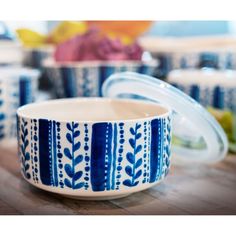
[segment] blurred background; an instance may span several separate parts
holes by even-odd
[[[154,22],[144,35],[161,36],[172,36],[181,37],[186,36],[215,35],[228,34],[232,35],[236,34],[236,21],[160,21],[158,22]],[[27,28],[43,33],[47,33],[60,23],[59,21],[30,21],[32,22],[26,21],[6,21],[4,22],[11,31],[15,31],[17,29],[22,27]]]
[[[149,75],[168,82],[190,96],[208,109],[221,124],[228,136],[231,151],[235,151],[236,135],[236,36],[236,21],[160,21],[156,22],[146,21],[88,21],[84,22],[66,21],[1,21],[0,26],[0,92],[0,99],[4,100],[9,92],[4,84],[10,83],[10,79],[6,80],[5,77],[12,73],[15,67],[26,69],[37,70],[38,74],[37,85],[32,82],[32,74],[25,70],[19,74],[19,97],[20,101],[8,107],[12,107],[11,113],[0,104],[0,123],[13,117],[18,106],[41,99],[46,99],[70,97],[86,97],[101,96],[101,87],[104,81],[113,73],[123,71],[131,71]],[[6,124],[0,126],[0,137],[14,136],[15,127],[8,122],[8,128],[3,131]],[[3,117],[9,118],[1,119],[1,113]],[[15,82],[10,86],[16,86]],[[14,72],[14,77],[18,73]]]

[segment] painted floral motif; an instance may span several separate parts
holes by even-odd
[[[72,122],[64,124],[51,120],[42,119],[36,120],[29,120],[18,118],[19,134],[20,155],[22,166],[22,172],[25,178],[32,179],[32,183],[46,185],[55,188],[85,191],[108,191],[113,190],[117,191],[126,188],[134,188],[142,184],[149,184],[160,180],[168,173],[170,165],[170,154],[171,130],[170,117],[136,123],[132,126],[121,123],[96,123],[92,125],[84,124],[80,126],[77,122]]]
[[[201,85],[201,86],[193,84],[189,85],[182,84],[178,83],[172,83],[172,85],[184,92],[190,96],[195,100],[205,107],[211,106],[215,108],[222,109],[229,109],[233,111],[236,106],[236,88],[230,88],[219,86],[217,86],[213,87],[213,88]]]
[[[65,178],[64,182],[67,187],[74,189],[79,189],[83,187],[84,186],[84,182],[78,182],[78,180],[82,177],[83,173],[83,171],[77,171],[76,173],[76,168],[83,160],[83,155],[77,153],[81,146],[81,142],[75,140],[80,136],[80,132],[78,128],[78,123],[71,122],[73,123],[67,123],[67,128],[69,131],[66,135],[66,137],[67,141],[71,144],[71,148],[66,147],[65,149],[64,147],[64,154],[71,162],[71,164],[65,164],[65,171],[67,175],[70,178]]]
[[[170,118],[168,118],[164,123],[165,128],[164,129],[165,135],[164,135],[163,158],[163,168],[162,177],[164,177],[168,174],[170,166],[170,161],[171,145],[170,147],[171,139],[171,133]]]
[[[139,182],[138,179],[142,174],[142,170],[140,168],[138,171],[138,169],[142,164],[142,157],[138,158],[138,154],[142,149],[142,145],[140,144],[138,144],[138,139],[140,139],[142,135],[140,131],[139,133],[139,129],[141,128],[141,124],[136,124],[135,128],[130,127],[130,132],[133,136],[133,138],[131,138],[130,137],[129,142],[133,150],[133,152],[129,152],[126,154],[126,158],[127,160],[130,164],[125,167],[125,172],[128,173],[126,174],[132,178],[124,180],[123,184],[129,187],[137,186]]]
[[[28,151],[26,151],[27,147],[29,144],[28,135],[28,131],[27,126],[28,122],[23,119],[22,120],[20,137],[21,141],[20,149],[21,155],[22,171],[25,177],[25,178],[30,179],[31,177],[31,176],[29,172],[30,165],[29,164],[30,159],[30,155]]]

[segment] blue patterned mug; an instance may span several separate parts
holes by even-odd
[[[171,110],[160,105],[150,102],[127,99],[89,98],[73,98],[56,100],[27,105],[19,108],[17,114],[19,154],[23,177],[31,184],[42,189],[74,198],[96,200],[118,198],[146,189],[160,182],[168,173],[170,165],[171,121]]]
[[[0,68],[0,142],[14,140],[16,140],[16,112],[17,108],[21,106],[35,101],[35,97],[36,98],[39,73],[37,70],[34,70],[17,66],[6,66]]]

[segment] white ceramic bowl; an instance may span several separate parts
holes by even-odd
[[[16,138],[16,111],[18,107],[26,104],[35,101],[35,97],[37,96],[37,88],[39,75],[40,73],[38,71],[30,69],[14,66],[6,66],[4,67],[0,67],[0,142],[11,140]]]
[[[157,65],[157,61],[153,60],[145,62],[139,61],[112,61],[108,62],[100,61],[88,61],[71,63],[59,63],[52,60],[45,60],[43,64],[48,76],[51,81],[52,87],[52,91],[56,98],[84,97],[96,97],[101,96],[101,88],[104,81],[112,74],[117,72],[130,71],[148,75],[153,75]]]
[[[171,111],[163,106],[154,103],[127,99],[85,98],[74,98],[49,101],[35,104],[30,104],[19,108],[17,113],[18,121],[18,134],[19,152],[23,177],[31,184],[42,189],[74,198],[99,200],[104,199],[118,198],[149,188],[158,183],[167,175],[170,167],[171,118]]]

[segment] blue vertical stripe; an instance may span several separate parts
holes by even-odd
[[[74,68],[64,67],[62,67],[61,70],[62,79],[62,83],[64,88],[65,93],[65,97],[75,97],[77,94],[77,83],[76,76]]]
[[[117,143],[117,124],[114,124],[114,128],[113,143],[113,160],[112,169],[113,167],[112,176],[112,182],[111,189],[113,189],[114,191],[115,187],[115,180],[116,164],[116,159]]]
[[[31,84],[31,80],[28,78],[24,76],[22,76],[21,78],[20,76],[19,87],[20,100],[19,105],[21,106],[26,104],[32,102]]]
[[[156,58],[158,59],[159,64],[155,72],[155,76],[158,78],[166,78],[166,77],[171,69],[172,67],[172,63],[171,56],[163,54],[158,54],[157,56],[156,54]]]
[[[224,107],[224,89],[219,86],[216,86],[213,93],[213,106],[216,108],[223,109]]]
[[[56,141],[57,143],[56,132],[56,123],[54,120],[52,123],[52,142],[53,158],[53,174],[54,180],[53,184],[54,186],[58,186],[58,181],[57,164],[57,146]]]
[[[106,144],[106,132],[108,123],[97,123],[92,126],[92,130],[91,151],[91,170],[90,174],[92,189],[94,191],[104,191],[105,189],[105,164]]]
[[[192,85],[190,89],[190,96],[198,102],[200,101],[200,89],[198,85]]]
[[[4,113],[0,113],[0,121],[4,120],[5,118],[5,114]]]
[[[51,185],[51,174],[50,161],[49,142],[49,135],[50,123],[48,120],[44,119],[39,119],[39,128],[38,132],[39,138],[39,152],[40,172],[40,177],[43,184],[47,185]]]
[[[111,75],[115,72],[115,67],[113,66],[102,66],[100,67],[99,76],[99,96],[102,96],[102,94],[101,90],[103,82]]]
[[[33,67],[34,68],[41,68],[41,63],[43,59],[43,52],[37,50],[33,50],[31,56],[32,54],[31,61],[30,63],[29,61],[29,65]]]
[[[149,70],[149,66],[147,65],[143,64],[141,65],[140,65],[137,72],[143,74],[150,74],[148,72]]]
[[[157,172],[158,170],[158,165],[161,163],[158,163],[158,156],[159,158],[158,152],[160,151],[159,148],[161,145],[161,139],[162,141],[161,133],[159,134],[161,123],[161,119],[155,119],[151,121],[151,144],[150,163],[150,178],[149,182],[152,183],[156,181]]]
[[[106,185],[106,189],[109,190],[110,190],[110,176],[111,170],[112,154],[112,125],[113,124],[109,123],[107,128],[108,130],[108,136],[106,140],[107,140],[107,169],[106,180],[107,178]]]

